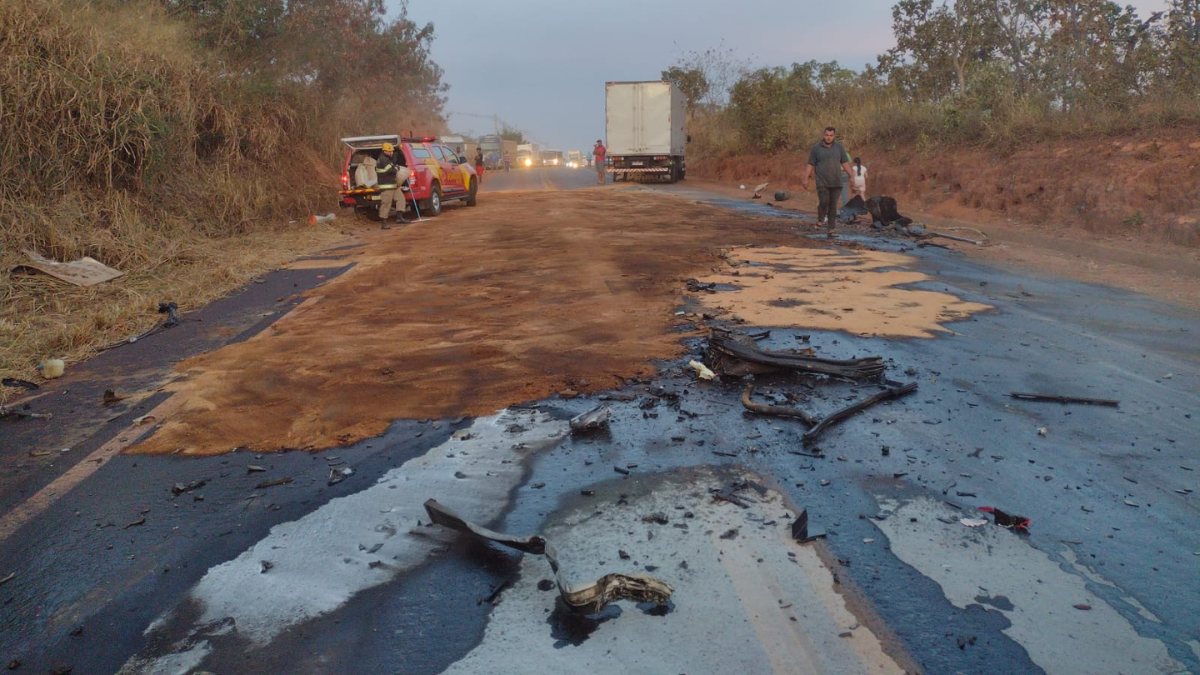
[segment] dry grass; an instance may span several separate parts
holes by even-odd
[[[6,169],[0,173],[0,374],[32,379],[37,362],[53,356],[77,362],[94,347],[138,333],[157,322],[156,303],[170,299],[190,310],[221,296],[282,261],[333,239],[333,232],[285,225],[331,205],[336,178],[308,142],[309,120],[320,119],[302,91],[226,77],[191,46],[184,28],[166,18],[158,4],[148,0],[119,3],[101,9],[64,0],[0,0],[0,162]],[[9,275],[6,271],[20,261],[23,248],[60,260],[90,256],[127,273],[124,277],[89,289],[75,288],[41,276]]]
[[[215,238],[198,233],[186,241],[172,242],[178,253],[168,263],[138,267],[115,280],[87,288],[70,286],[43,274],[0,276],[0,375],[38,381],[36,365],[49,358],[63,358],[69,365],[90,357],[97,347],[126,339],[150,328],[164,317],[155,312],[160,301],[177,301],[182,312],[197,309],[243,286],[248,280],[278,267],[280,263],[344,238],[336,229],[297,224],[287,229],[271,228],[231,237]],[[7,270],[20,258],[7,249],[0,257],[0,266]],[[0,403],[19,392],[0,387]]]

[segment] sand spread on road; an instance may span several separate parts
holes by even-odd
[[[253,339],[184,361],[179,366],[189,377],[175,386],[189,401],[152,437],[131,450],[146,453],[217,454],[239,446],[258,451],[335,447],[378,435],[394,420],[488,415],[512,403],[541,399],[565,390],[588,392],[618,387],[623,379],[654,374],[651,360],[672,358],[682,353],[674,313],[685,291],[681,281],[720,262],[714,255],[731,242],[802,245],[784,221],[744,215],[633,189],[604,188],[587,190],[489,195],[478,208],[450,207],[442,217],[385,232],[367,231],[354,268],[309,293],[304,304]]]
[[[492,194],[477,208],[451,208],[439,218],[389,231],[364,230],[353,268],[307,294],[306,301],[254,338],[181,362],[186,378],[173,387],[187,399],[177,414],[130,452],[211,455],[241,447],[256,451],[334,448],[381,434],[393,420],[488,415],[513,403],[543,399],[564,391],[584,393],[616,388],[629,378],[654,375],[653,361],[682,354],[676,312],[685,298],[684,280],[726,264],[716,256],[729,244],[789,247],[775,251],[754,248],[737,254],[767,260],[793,260],[807,243],[788,220],[742,214],[638,189],[602,188],[571,191]],[[924,292],[892,290],[883,297],[824,295],[831,311],[867,301],[905,316],[929,306]],[[817,326],[886,334],[889,317],[863,308],[853,314],[877,321],[834,323],[817,313],[797,316]],[[838,274],[854,276],[884,264],[901,265],[907,258],[853,254]],[[950,308],[969,309],[948,295],[936,294],[938,311],[922,313],[911,323],[927,335]],[[742,312],[749,321],[781,326],[769,312]],[[795,267],[796,275],[822,275],[821,266]],[[839,254],[829,250],[812,259],[830,265]]]
[[[945,329],[941,323],[968,318],[972,314],[989,309],[989,305],[964,301],[951,294],[904,287],[933,279],[922,273],[898,268],[911,264],[912,258],[899,254],[877,251],[788,247],[775,248],[741,248],[730,251],[726,258],[741,263],[717,274],[706,276],[702,281],[736,286],[738,289],[705,296],[705,301],[711,308],[730,311],[753,325],[838,330],[862,336],[931,337]]]

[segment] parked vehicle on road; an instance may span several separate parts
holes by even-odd
[[[541,150],[539,145],[535,143],[518,144],[516,154],[516,166],[519,168],[531,168],[541,166]]]
[[[461,135],[444,135],[439,138],[440,142],[453,151],[458,157],[469,157],[473,156],[473,148],[470,154],[467,150],[467,142]]]
[[[504,142],[501,136],[497,135],[485,135],[480,137],[479,141],[479,145],[483,153],[485,161],[484,165],[486,170],[492,170],[501,168],[500,164],[504,146]]]
[[[450,200],[464,200],[469,207],[477,205],[478,178],[474,169],[469,163],[462,163],[457,155],[436,137],[401,137],[396,134],[345,138],[341,141],[349,148],[341,178],[340,207],[353,209],[358,213],[378,216],[380,197],[379,190],[371,179],[372,171],[359,171],[360,166],[373,167],[381,153],[384,142],[393,144],[397,149],[397,162],[413,171],[403,189],[405,202],[411,204],[415,202],[422,216],[436,216],[441,213],[443,202]]]
[[[672,83],[664,81],[644,82],[607,82],[606,87],[607,148],[610,165],[608,170],[617,179],[656,177],[671,183],[684,179],[686,170],[685,147],[689,139],[686,133],[686,109],[683,95]]]

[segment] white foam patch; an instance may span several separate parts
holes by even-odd
[[[465,517],[486,523],[501,515],[508,506],[510,491],[521,483],[526,456],[555,445],[567,432],[567,422],[551,420],[545,413],[521,410],[475,420],[467,440],[452,439],[386,474],[367,490],[333,500],[303,518],[273,527],[267,536],[233,560],[210,569],[191,591],[190,599],[201,603],[203,614],[195,623],[194,635],[203,634],[207,627],[232,619],[235,634],[259,646],[267,644],[287,628],[337,609],[358,593],[385,582],[423,562],[443,541],[409,533],[429,521],[422,503],[431,496],[453,505]],[[159,673],[147,664],[129,673]],[[157,619],[151,626],[170,626],[170,616]],[[509,433],[508,426],[519,423],[525,430]],[[272,565],[263,573],[263,560]]]
[[[1186,667],[1170,657],[1163,642],[1139,635],[1131,624],[1110,605],[1087,590],[1087,580],[1114,585],[1090,572],[1086,578],[1065,571],[1060,565],[1010,531],[994,526],[967,528],[957,523],[961,513],[935,500],[921,498],[905,503],[879,498],[880,507],[889,517],[875,524],[889,539],[894,555],[940,585],[948,601],[961,608],[975,604],[979,595],[1007,597],[1014,609],[1002,611],[1012,624],[1004,632],[1026,649],[1031,659],[1046,672],[1065,675],[1105,673],[1187,673]],[[1091,610],[1075,609],[1076,604],[1087,604]]]
[[[454,675],[485,673],[839,673],[903,673],[903,669],[885,655],[875,634],[860,625],[833,588],[832,577],[810,546],[799,546],[790,540],[791,513],[773,491],[762,497],[746,491],[751,507],[743,510],[729,503],[714,503],[707,490],[716,479],[674,477],[645,496],[628,496],[628,504],[614,504],[615,496],[600,497],[554,519],[544,528],[573,584],[588,582],[610,572],[644,573],[646,564],[660,566],[650,574],[674,586],[673,611],[663,616],[648,615],[632,602],[619,602],[620,615],[602,622],[581,644],[565,648],[548,620],[556,606],[557,592],[538,590],[538,581],[553,578],[547,561],[541,556],[524,555],[518,581],[502,594],[478,646],[444,672]],[[665,513],[672,523],[664,525],[641,522],[642,515],[657,511]],[[722,538],[722,534],[737,527],[737,537]],[[625,550],[631,558],[623,561],[617,551]],[[678,505],[695,514],[687,519]]]

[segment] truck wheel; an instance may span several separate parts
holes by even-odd
[[[473,179],[470,181],[468,195],[466,201],[466,205],[472,207],[477,206],[478,181]]]
[[[442,196],[439,182],[435,181],[432,184],[430,197],[422,206],[422,213],[431,217],[439,216],[442,211]]]

